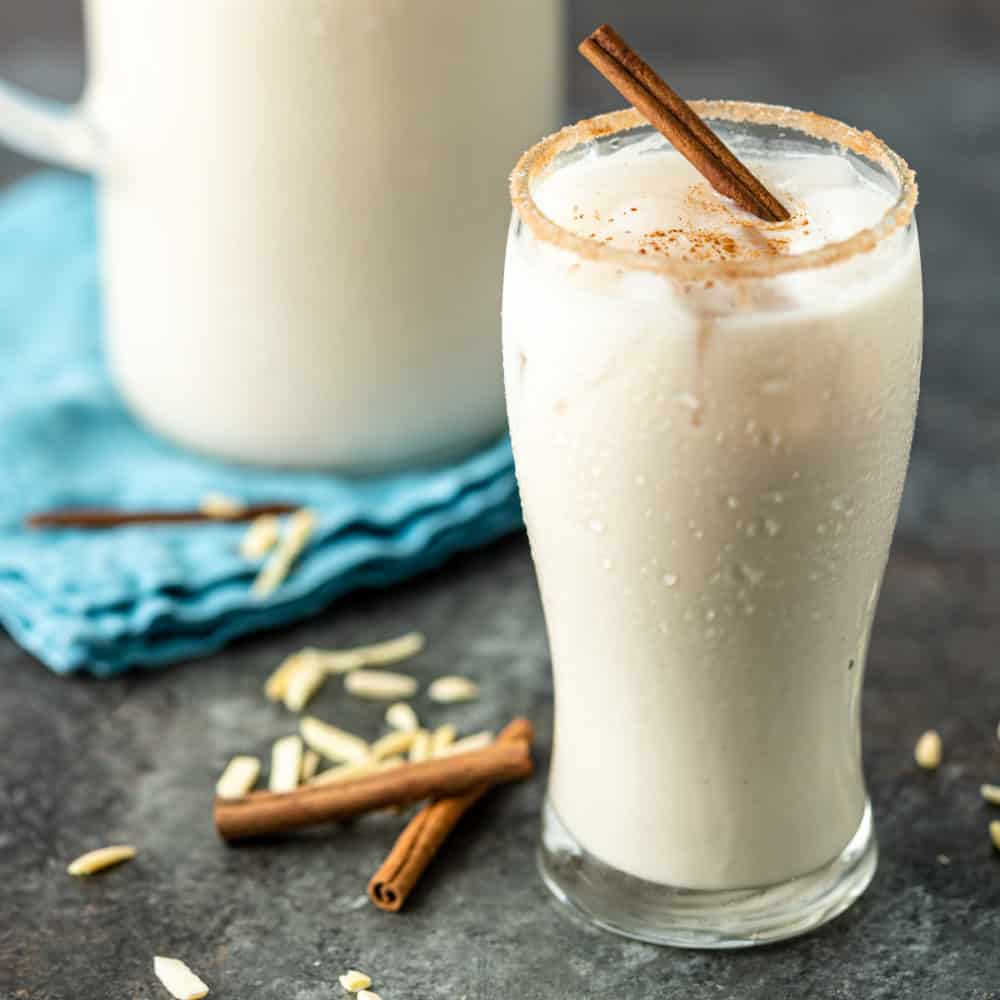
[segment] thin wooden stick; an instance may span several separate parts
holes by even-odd
[[[215,825],[220,836],[229,842],[277,834],[312,825],[343,820],[387,806],[403,805],[429,798],[440,798],[459,795],[481,785],[525,778],[533,772],[528,740],[496,743],[484,749],[418,763],[405,764],[352,780],[330,784],[311,784],[285,793],[255,792],[240,799],[231,800],[216,798],[214,806]]]
[[[674,145],[719,193],[730,198],[746,210],[769,222],[780,222],[791,218],[788,210],[734,154],[697,114],[625,41],[610,25],[604,24],[579,45],[579,52],[655,127]]]
[[[109,508],[64,508],[34,513],[27,517],[25,523],[35,529],[69,528],[100,530],[132,525],[146,525],[215,522],[247,522],[265,514],[280,515],[292,513],[300,508],[302,504],[267,503],[248,505],[226,516],[207,513],[201,510],[125,510]]]
[[[412,819],[398,839],[389,855],[369,882],[368,893],[373,903],[381,909],[391,912],[398,912],[439,850],[461,818],[494,784],[490,783],[478,786],[459,796],[440,799],[426,806]],[[530,742],[533,737],[533,727],[527,719],[515,719],[498,736],[496,743]]]

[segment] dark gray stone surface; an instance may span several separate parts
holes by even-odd
[[[400,821],[384,815],[277,844],[228,851],[215,840],[208,813],[212,782],[231,752],[265,752],[270,740],[291,730],[292,719],[260,697],[261,682],[282,654],[303,644],[343,645],[420,627],[431,640],[414,669],[423,679],[454,669],[481,679],[484,699],[447,715],[472,730],[525,712],[540,724],[539,763],[547,763],[551,696],[542,619],[525,543],[515,538],[404,587],[353,597],[311,623],[246,642],[204,662],[106,683],[56,679],[4,638],[0,647],[0,998],[127,1000],[164,996],[150,973],[154,951],[185,957],[213,987],[213,997],[313,1000],[340,995],[335,976],[350,964],[374,972],[383,999],[628,998],[643,1000],[730,998],[1000,998],[1000,857],[988,845],[987,822],[1000,816],[978,800],[979,782],[1000,777],[1000,614],[1000,290],[996,268],[1000,214],[1000,10],[994,2],[797,3],[675,4],[621,0],[612,16],[684,93],[749,97],[813,107],[885,135],[919,170],[927,301],[926,376],[914,460],[871,652],[865,704],[866,760],[883,857],[873,887],[853,910],[809,938],[753,953],[725,955],[673,951],[622,941],[566,920],[548,899],[532,868],[542,779],[496,793],[468,817],[402,917],[378,913],[363,900],[364,883],[394,839]],[[82,78],[75,2],[5,0],[0,7],[0,71],[57,96],[71,96]],[[66,877],[63,865],[83,849],[123,838],[141,845],[138,861],[86,883]],[[575,116],[611,106],[615,99],[595,75],[573,61],[571,111]],[[316,702],[317,714],[373,732],[380,710],[338,697],[333,685]],[[915,736],[933,724],[944,736],[947,762],[937,775],[918,774],[910,759]],[[573,3],[574,38],[608,15],[610,4]],[[0,182],[28,168],[27,161],[0,155]],[[431,722],[446,716],[422,701],[418,705]]]

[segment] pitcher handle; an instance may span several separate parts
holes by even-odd
[[[20,152],[78,170],[94,170],[99,167],[102,149],[97,131],[79,104],[71,105],[42,98],[0,80],[0,140]]]

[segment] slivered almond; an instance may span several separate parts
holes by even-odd
[[[259,573],[252,587],[252,595],[259,599],[264,599],[272,595],[282,584],[299,556],[309,543],[316,525],[316,516],[313,511],[303,508],[290,515],[278,544]]]
[[[134,858],[138,851],[133,845],[113,845],[97,849],[86,853],[72,861],[66,869],[69,874],[75,876],[89,876]]]
[[[298,787],[302,761],[303,745],[299,736],[293,735],[276,740],[272,747],[271,762],[268,787],[273,792],[289,792]]]
[[[371,745],[371,759],[378,761],[399,754],[406,753],[412,745],[416,737],[416,731],[397,731],[384,736]]]
[[[302,759],[300,778],[300,783],[306,783],[312,779],[316,774],[321,760],[320,756],[316,751],[309,749],[304,752]]]
[[[329,674],[344,674],[365,666],[366,661],[361,653],[354,651],[335,651],[317,650],[320,661]]]
[[[319,651],[329,671],[335,673],[345,673],[363,666],[384,666],[404,661],[416,655],[424,648],[425,640],[421,633],[412,632],[391,640],[343,650]]]
[[[304,650],[301,654],[296,667],[288,677],[283,700],[286,708],[294,712],[301,712],[326,680],[327,674],[315,650]]]
[[[366,741],[353,734],[312,717],[304,717],[300,723],[300,732],[307,745],[335,763],[364,762],[370,758],[370,746]]]
[[[436,729],[431,736],[430,755],[432,757],[436,756],[443,750],[455,742],[457,735],[457,730],[455,726],[451,724],[444,724]]]
[[[216,519],[225,520],[236,518],[243,514],[246,509],[246,505],[243,501],[223,493],[212,492],[205,495],[199,503],[199,511],[207,517]]]
[[[428,690],[429,697],[434,701],[440,703],[454,703],[476,699],[479,695],[479,686],[474,682],[466,678],[458,676],[444,676],[433,681]]]
[[[425,646],[425,636],[418,632],[410,632],[399,637],[359,648],[354,650],[364,657],[366,664],[373,666],[383,666],[407,660],[419,654]]]
[[[154,958],[154,970],[155,974],[162,984],[175,1000],[200,1000],[209,994],[209,987],[181,961],[176,959],[158,956]]]
[[[320,772],[307,782],[310,786],[336,783],[366,776],[379,770],[380,762],[367,760],[363,762],[344,763]]]
[[[344,681],[346,690],[355,696],[373,700],[386,700],[390,701],[412,697],[418,691],[418,683],[414,678],[401,674],[378,670],[359,669],[347,674]]]
[[[326,770],[319,773],[308,782],[309,786],[332,784],[364,777],[385,770],[398,766],[403,762],[402,758],[395,757],[381,761],[367,760],[368,761],[343,764]]]
[[[325,650],[308,647],[298,651],[285,658],[266,683],[265,692],[270,700],[279,701],[284,699],[289,679],[293,676],[303,662],[314,663],[329,673],[336,674],[347,673],[366,666],[384,665],[400,661],[415,655],[424,647],[424,637],[418,633],[411,633],[386,642],[342,650]]]
[[[992,784],[983,784],[980,789],[981,795],[984,800],[991,804],[1000,806],[1000,786]]]
[[[280,535],[280,519],[274,514],[265,514],[254,519],[247,529],[240,543],[240,553],[246,560],[253,561],[261,559],[271,551],[279,541]]]
[[[934,770],[939,767],[942,759],[942,741],[939,733],[934,730],[929,730],[922,735],[915,746],[914,755],[915,760],[919,767],[926,770]]]
[[[407,702],[398,702],[388,707],[385,717],[386,723],[395,730],[405,732],[418,731],[420,727],[418,718],[413,708]]]
[[[303,649],[285,658],[267,680],[265,684],[265,694],[270,701],[284,701],[290,679],[298,670],[301,664],[314,655],[314,651],[310,649]]]
[[[261,763],[258,758],[251,756],[237,756],[232,758],[218,780],[216,787],[216,794],[219,798],[228,799],[243,798],[254,786],[261,770]]]
[[[381,1000],[381,997],[376,993],[369,990],[362,990],[357,993],[357,1000]]]
[[[421,728],[415,733],[413,742],[409,751],[409,760],[414,763],[424,761],[430,758],[432,737],[430,732]]]
[[[997,850],[1000,850],[1000,821],[992,821],[989,826],[989,830],[992,843]]]
[[[495,737],[491,731],[483,731],[458,740],[437,750],[434,756],[439,757],[451,756],[484,748],[490,745]]]
[[[371,985],[372,981],[370,977],[364,973],[357,970],[349,970],[348,972],[340,976],[339,981],[341,985],[346,991],[354,993],[366,989]]]

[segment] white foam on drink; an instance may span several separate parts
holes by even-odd
[[[831,154],[801,155],[779,159],[747,159],[747,165],[791,211],[791,218],[782,224],[767,223],[746,212],[729,199],[715,192],[694,167],[655,136],[611,156],[590,154],[553,172],[538,183],[533,192],[540,209],[557,224],[583,238],[644,255],[659,255],[704,261],[736,260],[798,254],[832,242],[841,241],[878,222],[891,203],[891,195],[871,183],[845,158]]]

